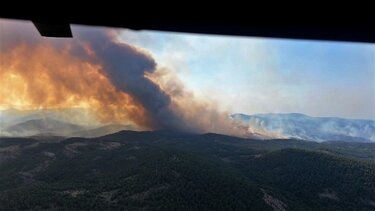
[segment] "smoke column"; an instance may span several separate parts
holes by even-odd
[[[2,79],[1,90],[7,90],[0,92],[0,107],[6,108],[17,107],[24,109],[47,108],[61,108],[79,106],[89,107],[101,122],[120,122],[127,120],[146,129],[167,129],[191,132],[215,132],[236,135],[241,135],[239,130],[231,124],[228,114],[217,109],[214,102],[204,99],[200,99],[186,89],[183,84],[173,72],[167,68],[158,67],[156,62],[148,52],[126,43],[120,42],[116,39],[117,31],[103,28],[73,27],[73,39],[64,39],[44,38],[40,37],[32,25],[13,21],[0,21],[1,33],[1,68],[0,75]]]
[[[170,106],[171,102],[170,96],[165,93],[157,85],[144,76],[147,74],[152,74],[156,69],[156,63],[150,55],[126,43],[120,43],[115,41],[114,33],[97,30],[87,30],[80,33],[80,36],[87,42],[96,56],[100,61],[107,75],[114,86],[123,91],[129,94],[144,107],[150,120],[151,127],[155,129],[168,129],[183,130],[187,129],[183,124],[183,120],[172,111]]]

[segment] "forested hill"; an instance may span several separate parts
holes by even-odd
[[[0,138],[0,210],[54,209],[99,210],[119,209],[128,210],[169,210],[173,209],[186,210],[375,210],[375,144],[335,142],[318,143],[295,140],[249,140],[215,134],[192,135],[168,131],[144,132],[122,131],[114,134],[92,139],[78,138],[71,138],[63,140],[59,137],[39,140],[24,138]]]

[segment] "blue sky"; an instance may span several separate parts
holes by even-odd
[[[298,112],[316,116],[335,116],[353,118],[375,119],[375,44],[296,40],[202,35],[160,32],[123,30],[119,36],[121,40],[145,49],[153,55],[160,67],[166,67],[175,72],[189,90],[198,95],[216,101],[223,110],[252,114],[257,113],[282,112]]]

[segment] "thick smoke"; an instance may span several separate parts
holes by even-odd
[[[184,85],[173,72],[165,68],[158,67],[151,55],[143,50],[117,40],[116,31],[102,28],[73,27],[73,39],[41,38],[31,25],[15,22],[5,24],[0,22],[0,26],[5,33],[1,32],[3,46],[0,50],[7,62],[3,63],[5,69],[0,72],[6,78],[19,77],[22,83],[14,84],[9,82],[6,88],[16,87],[14,94],[15,98],[1,99],[0,104],[12,102],[22,93],[22,100],[25,100],[38,108],[76,105],[74,101],[81,101],[91,107],[95,107],[94,112],[101,120],[117,122],[126,117],[142,128],[157,129],[168,129],[192,132],[215,132],[241,136],[241,131],[230,123],[229,114],[218,110],[215,102],[200,98],[185,89]],[[45,77],[45,82],[38,79],[38,75]],[[25,86],[33,89],[24,89]]]
[[[82,39],[89,43],[92,51],[95,52],[96,56],[100,61],[111,82],[119,89],[129,94],[139,102],[144,107],[151,122],[151,127],[155,129],[168,129],[187,130],[186,126],[183,124],[183,120],[171,110],[171,98],[159,88],[160,87],[144,76],[153,73],[156,69],[156,63],[150,55],[140,50],[125,43],[116,42],[115,38],[113,33],[93,29],[89,30],[81,31],[79,35]]]
[[[90,44],[80,36],[74,39],[46,38],[41,37],[31,23],[16,21],[0,21],[0,90],[0,109],[14,108],[22,110],[57,109],[73,108],[78,107],[90,110],[99,123],[106,124],[110,123],[135,124],[144,129],[152,129],[151,124],[142,105],[134,99],[131,95],[116,88],[108,78],[100,60],[91,49]],[[84,119],[81,124],[86,124]]]
[[[195,132],[203,133],[206,132],[211,132],[246,137],[256,137],[248,133],[245,128],[238,124],[236,124],[230,120],[230,115],[228,112],[219,110],[216,102],[206,98],[195,95],[194,93],[189,91],[174,73],[166,68],[160,68],[151,74],[145,76],[161,87],[171,98],[172,110],[179,115],[184,121],[184,126]]]

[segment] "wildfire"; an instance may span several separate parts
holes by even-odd
[[[173,72],[167,68],[158,66],[151,54],[133,45],[116,40],[116,31],[99,28],[90,28],[78,27],[74,39],[45,39],[32,32],[33,27],[20,23],[0,22],[0,27],[4,27],[1,41],[5,41],[0,46],[0,109],[15,108],[21,110],[83,108],[95,116],[99,123],[111,123],[132,124],[140,129],[167,129],[191,132],[214,132],[237,135],[243,132],[230,122],[228,113],[217,108],[217,103],[207,98],[198,96],[186,89],[184,85]]]
[[[35,46],[22,44],[15,47],[6,52],[1,52],[0,85],[0,109],[16,108],[21,110],[58,108],[68,108],[77,107],[91,110],[99,122],[106,123],[118,123],[131,122],[141,126],[147,126],[148,119],[145,116],[144,108],[129,95],[122,91],[115,88],[111,83],[103,70],[101,65],[90,62],[74,56],[69,53],[69,45],[60,46],[59,48],[41,43]]]

